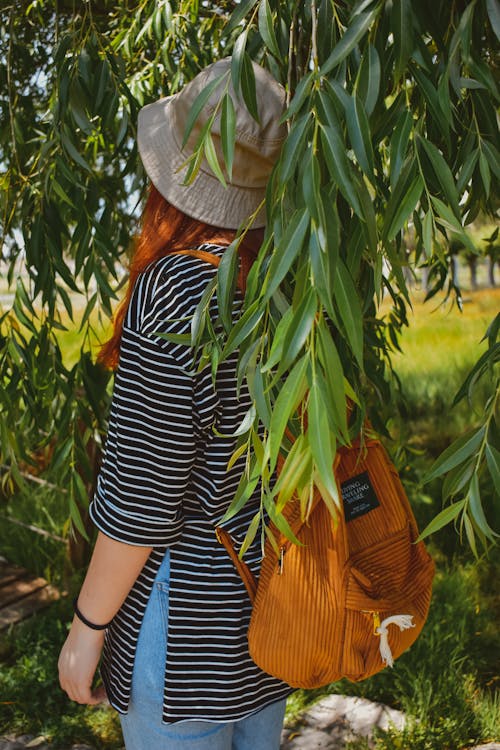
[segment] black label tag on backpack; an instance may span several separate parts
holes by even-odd
[[[345,521],[348,522],[362,516],[375,508],[379,506],[379,502],[369,478],[368,472],[363,472],[341,483],[341,491],[344,508]]]

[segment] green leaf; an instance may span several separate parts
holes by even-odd
[[[374,158],[370,135],[370,130],[367,116],[361,99],[355,94],[349,98],[346,113],[347,127],[352,147],[357,159],[358,163],[365,174],[373,181]]]
[[[243,59],[245,52],[247,41],[249,28],[245,27],[236,40],[231,57],[231,78],[233,87],[238,98],[241,91],[241,82],[243,63]]]
[[[448,148],[450,147],[450,128],[452,124],[446,117],[443,112],[441,107],[438,93],[432,82],[427,77],[417,66],[412,64],[411,69],[421,92],[427,104],[428,108],[436,122],[444,137]]]
[[[210,97],[217,87],[219,87],[224,78],[227,78],[228,73],[224,73],[211,81],[200,93],[194,101],[189,112],[187,119],[181,148],[184,149],[195,124],[201,112],[207,103]]]
[[[248,110],[257,123],[259,120],[259,116],[256,92],[255,75],[251,59],[247,52],[243,52],[241,75],[241,89],[246,106]]]
[[[395,67],[394,75],[395,81],[398,81],[404,72],[408,61],[413,51],[414,44],[413,27],[413,13],[411,0],[398,0],[392,4],[391,23],[391,31],[394,39]]]
[[[436,210],[435,220],[453,233],[457,234],[465,246],[469,248],[474,253],[478,252],[476,247],[471,239],[464,229],[460,222],[456,218],[452,210],[438,198],[434,196],[431,196],[431,200]]]
[[[311,470],[312,464],[310,449],[306,436],[300,433],[292,446],[283,464],[280,469],[278,479],[273,488],[273,496],[277,497],[276,506],[278,512],[282,511],[286,504],[297,490],[299,484],[306,472]]]
[[[236,118],[234,106],[231,96],[226,92],[222,101],[221,124],[221,144],[229,179],[231,181],[234,156],[236,129]]]
[[[474,457],[472,457],[461,464],[460,464],[446,474],[442,487],[442,494],[443,500],[457,495],[470,481],[475,469],[475,462]]]
[[[478,476],[476,472],[472,477],[469,490],[468,499],[468,509],[474,522],[487,539],[488,539],[492,542],[497,535],[489,525],[485,516],[481,501]]]
[[[471,522],[466,512],[462,513],[462,522],[465,528],[467,539],[473,553],[476,559],[478,559],[478,554],[475,536],[473,524]]]
[[[445,197],[452,209],[458,221],[460,221],[460,213],[458,195],[452,173],[444,158],[436,146],[431,142],[421,136],[417,133],[415,136],[417,146],[425,151],[443,191]]]
[[[247,381],[250,394],[254,401],[259,419],[266,428],[269,428],[271,417],[271,408],[269,396],[264,387],[264,380],[262,375],[262,371],[259,365],[256,365],[253,371],[247,371]]]
[[[279,164],[280,172],[280,183],[283,184],[287,182],[292,174],[299,160],[303,154],[303,146],[306,140],[308,130],[308,126],[311,122],[311,117],[309,112],[292,124],[293,126],[284,144]]]
[[[349,437],[347,419],[347,411],[344,374],[341,360],[330,332],[324,320],[322,320],[317,328],[319,340],[319,356],[322,363],[325,375],[325,386],[328,396],[330,407],[327,412],[336,425],[338,437],[344,442],[349,442]]]
[[[489,167],[488,162],[482,150],[479,156],[479,167],[482,180],[485,192],[486,199],[488,198],[490,193],[491,179],[491,175]]]
[[[217,278],[217,298],[220,317],[224,326],[225,330],[229,333],[233,326],[233,306],[238,270],[238,243],[233,241],[225,250],[218,267]]]
[[[362,211],[359,202],[356,190],[351,177],[351,172],[354,168],[346,154],[347,150],[340,132],[339,132],[331,126],[321,126],[321,141],[326,162],[329,172],[350,206],[351,206],[356,214],[362,218]]]
[[[365,49],[362,55],[361,62],[356,81],[356,92],[363,103],[368,118],[372,113],[379,97],[381,78],[381,68],[379,55],[375,47],[370,43]]]
[[[485,431],[484,426],[475,431],[467,433],[454,441],[438,458],[434,463],[424,478],[424,483],[428,483],[439,476],[449,471],[463,462],[475,453],[479,448],[484,437]]]
[[[494,485],[497,494],[500,495],[500,452],[491,444],[487,443],[485,447],[485,453],[488,470]]]
[[[426,213],[423,220],[422,225],[422,241],[428,257],[432,257],[433,253],[433,218],[432,211],[430,208]]]
[[[70,494],[69,499],[69,505],[70,517],[73,524],[78,531],[85,540],[89,541],[89,537],[83,524],[80,511],[73,497]]]
[[[425,528],[421,533],[416,541],[420,541],[442,528],[456,518],[464,507],[465,503],[465,499],[448,506],[441,511]]]
[[[309,151],[307,162],[304,166],[302,174],[302,190],[305,202],[310,215],[319,224],[319,216],[321,208],[320,185],[320,179],[321,179],[319,162],[311,147]]]
[[[492,170],[495,175],[497,179],[500,179],[500,154],[498,150],[489,142],[485,140],[481,140],[481,148],[485,155],[491,170]]]
[[[232,433],[231,437],[238,437],[247,433],[251,428],[254,423],[256,416],[256,410],[254,405],[252,405],[247,412],[244,417],[241,423],[237,429],[234,433]]]
[[[403,227],[408,218],[412,213],[422,193],[423,187],[422,177],[412,169],[413,165],[409,165],[409,169],[404,169],[400,176],[390,197],[385,214],[383,230],[383,234],[388,240],[392,240]]]
[[[69,156],[80,166],[87,171],[92,172],[91,168],[85,159],[81,155],[78,151],[75,146],[67,135],[62,131],[60,135],[62,145]]]
[[[464,161],[460,170],[457,182],[457,190],[460,195],[468,185],[472,176],[479,154],[479,149],[477,148],[470,152]]]
[[[333,257],[332,246],[326,237],[327,252],[322,250],[317,230],[313,229],[310,236],[309,245],[309,251],[311,266],[312,284],[317,291],[321,302],[332,319],[336,318],[333,303],[333,284],[330,283],[332,266],[337,260]]]
[[[221,520],[220,524],[224,523],[228,521],[241,511],[254,492],[261,478],[260,474],[252,470],[250,478],[246,473],[243,473],[234,497],[228,509]]]
[[[267,372],[278,364],[281,358],[283,350],[284,339],[293,318],[294,312],[292,307],[290,306],[284,316],[280,319],[272,337],[271,349],[268,357],[265,363],[262,367],[262,372]]]
[[[316,294],[311,287],[301,301],[294,314],[291,323],[288,327],[284,339],[282,350],[282,354],[278,371],[278,375],[286,370],[295,359],[304,345],[311,331],[315,318],[318,304]]]
[[[406,108],[399,118],[390,141],[390,179],[391,189],[393,189],[399,177],[406,158],[410,134],[413,126],[413,118],[412,113]]]
[[[227,467],[228,472],[235,464],[242,455],[247,451],[249,446],[248,442],[245,442],[237,448],[231,456],[228,462]]]
[[[253,517],[251,522],[248,528],[244,539],[238,554],[238,555],[241,560],[254,540],[257,534],[260,525],[261,519],[261,513],[260,508]]]
[[[274,24],[272,15],[268,0],[261,0],[259,5],[258,18],[258,24],[259,32],[265,44],[274,56],[279,60],[281,59],[281,55],[274,28]]]
[[[242,21],[249,12],[256,4],[257,0],[242,0],[235,8],[231,14],[229,21],[224,30],[224,36],[228,36]]]
[[[247,308],[247,309],[231,330],[226,342],[222,355],[222,359],[224,359],[237,349],[242,342],[256,327],[265,312],[265,308],[258,299]]]
[[[286,519],[282,514],[277,512],[274,502],[271,496],[265,495],[264,497],[265,503],[265,507],[271,521],[282,534],[294,544],[301,545],[301,543],[294,534]]]
[[[309,357],[305,354],[293,367],[287,378],[281,386],[273,408],[268,439],[269,440],[270,462],[270,471],[274,470],[284,433],[289,419],[295,411],[305,392],[306,383],[305,376],[309,361]]]
[[[335,441],[332,441],[328,420],[326,405],[323,401],[317,379],[313,378],[310,390],[307,410],[308,418],[308,429],[307,433],[313,458],[322,481],[329,494],[338,505],[338,490],[333,470],[333,465],[335,457]]]
[[[204,140],[204,155],[211,170],[224,187],[227,187],[226,181],[218,160],[218,157],[215,148],[214,142],[209,131],[207,133]]]
[[[486,0],[486,6],[488,14],[489,19],[493,30],[498,39],[500,40],[500,3],[496,0]]]
[[[343,61],[354,48],[366,33],[379,11],[381,6],[380,5],[368,12],[361,13],[355,17],[353,22],[346,28],[340,39],[327,59],[321,67],[321,75],[326,75]]]
[[[215,276],[206,287],[200,300],[193,314],[191,322],[191,344],[194,348],[199,345],[206,323],[206,317],[208,314],[208,308],[216,288],[217,280]]]
[[[300,251],[304,243],[309,225],[309,216],[306,210],[304,209],[296,212],[290,221],[285,232],[273,254],[266,277],[264,284],[264,300],[266,301],[270,299],[290,269],[293,262]]]
[[[302,78],[299,82],[289,107],[283,116],[282,120],[290,119],[299,112],[303,104],[308,100],[308,108],[310,111],[310,102],[308,98],[310,95],[312,84],[316,77],[314,70]]]
[[[349,344],[361,370],[363,370],[363,320],[361,308],[356,288],[347,268],[344,262],[340,259],[337,265],[336,270],[334,284],[334,297],[339,315],[343,323]]]

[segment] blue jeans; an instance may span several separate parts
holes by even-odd
[[[135,660],[132,682],[132,691],[128,714],[119,716],[127,750],[279,750],[286,700],[280,700],[245,718],[235,721],[224,723],[200,720],[191,720],[173,724],[162,724],[162,711],[167,633],[168,600],[170,557],[168,550],[156,578],[141,627]]]

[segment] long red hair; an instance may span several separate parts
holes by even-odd
[[[129,277],[126,295],[115,312],[112,337],[102,346],[97,359],[109,369],[116,369],[118,363],[123,324],[137,278],[151,263],[173,252],[195,247],[207,242],[224,245],[229,245],[234,239],[236,232],[204,223],[190,217],[166,201],[166,200],[152,184],[142,216],[141,231],[135,243],[135,250],[129,266]],[[247,233],[240,249],[244,276],[247,273],[262,241],[262,230],[254,230]]]

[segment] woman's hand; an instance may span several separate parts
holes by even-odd
[[[78,605],[90,622],[101,623],[109,623],[120,608],[151,552],[153,547],[134,546],[114,540],[99,532],[85,580],[78,596]],[[68,636],[59,656],[59,680],[62,688],[72,700],[82,704],[95,705],[106,700],[105,691],[102,687],[92,691],[92,685],[96,669],[100,659],[104,641],[104,630],[92,630],[75,616]]]
[[[62,688],[72,700],[82,704],[95,705],[106,700],[104,686],[92,691],[92,684],[104,643],[104,631],[94,631],[82,623],[75,617],[68,636],[61,651],[58,664],[59,672],[59,681]]]

